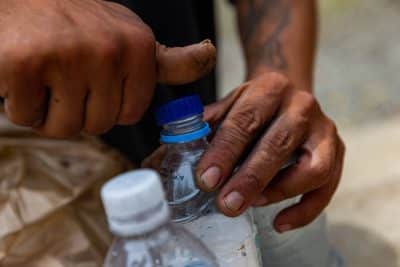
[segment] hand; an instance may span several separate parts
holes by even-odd
[[[204,191],[213,191],[221,188],[217,198],[217,204],[220,210],[228,216],[238,216],[250,206],[261,206],[271,204],[302,195],[301,202],[284,210],[275,218],[274,225],[278,232],[283,232],[309,224],[320,214],[330,201],[339,183],[343,164],[344,146],[338,134],[334,123],[323,114],[315,98],[311,93],[293,88],[286,77],[278,73],[266,73],[245,83],[224,99],[206,108],[205,117],[212,125],[220,125],[211,142],[211,146],[201,159],[197,170],[198,184]],[[282,171],[279,170],[295,151],[301,154],[298,161],[294,166]],[[238,170],[234,173],[235,168],[248,146],[255,141],[256,145]]]
[[[156,82],[171,84],[182,84],[196,80],[211,70],[215,62],[215,48],[209,41],[182,48],[166,48],[155,41],[152,31],[137,15],[120,5],[106,1],[94,0],[27,0],[23,1],[11,0],[1,0],[0,5],[0,91],[0,96],[4,98],[6,114],[11,121],[20,125],[34,127],[38,132],[50,137],[63,138],[73,136],[83,131],[92,135],[104,133],[117,124],[132,124],[140,120],[150,103]]]

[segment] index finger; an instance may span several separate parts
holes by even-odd
[[[295,122],[296,120],[287,115],[283,115],[276,120],[272,126],[259,141],[256,147],[252,152],[250,156],[235,174],[232,178],[222,189],[217,198],[217,204],[222,213],[228,216],[237,216],[247,209],[254,201],[278,172],[284,164],[291,156],[298,146],[302,143],[306,128],[301,122]]]
[[[199,163],[196,171],[199,187],[208,192],[214,190],[230,176],[245,150],[276,113],[280,105],[283,93],[288,84],[277,76],[272,75],[267,78],[260,79],[251,83],[238,99],[216,133],[211,143],[210,147],[205,153]]]

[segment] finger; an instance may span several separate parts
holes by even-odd
[[[214,127],[220,124],[232,107],[237,100],[246,88],[248,86],[245,84],[239,87],[222,99],[206,106],[205,109],[203,116],[203,120],[207,121],[210,125],[210,126]]]
[[[1,59],[0,82],[0,95],[4,98],[5,104],[5,112],[10,121],[11,121],[18,125],[27,126],[32,126],[39,125],[44,118],[47,108],[47,95],[45,87],[41,82],[37,74],[40,70],[40,62],[35,58],[29,57],[31,51],[24,51],[16,54],[8,53],[9,57],[4,57]]]
[[[123,86],[122,106],[121,111],[118,117],[118,124],[123,125],[129,125],[137,123],[142,118],[144,113],[148,109],[153,96],[156,83],[156,70],[155,55],[156,51],[154,41],[150,35],[145,42],[145,38],[143,35],[140,43],[137,42],[137,38],[132,38],[131,44],[126,49],[123,61],[124,76],[122,88]]]
[[[150,168],[159,171],[161,167],[162,160],[163,160],[167,151],[167,146],[163,145],[162,145],[154,152],[142,162],[141,167],[144,168]]]
[[[317,189],[329,182],[329,178],[332,177],[332,173],[335,169],[337,149],[336,140],[329,139],[320,144],[312,151],[305,149],[304,153],[300,158],[297,164],[284,171],[276,176],[263,192],[264,197],[263,199],[265,203],[257,203],[255,204],[262,205],[275,203],[301,195],[302,195]]]
[[[97,135],[102,134],[110,130],[117,122],[118,116],[120,111],[122,98],[122,94],[121,83],[117,82],[111,83],[106,82],[103,84],[97,84],[98,87],[90,90],[87,96],[86,107],[86,111],[84,125],[84,130],[87,134],[92,135]]]
[[[45,119],[41,125],[35,128],[39,133],[48,137],[57,138],[65,138],[77,135],[81,131],[83,123],[84,113],[84,105],[86,90],[81,84],[60,80],[59,82],[55,82],[51,84],[51,89],[49,89],[49,97],[48,108]]]
[[[209,39],[200,43],[184,47],[169,48],[162,45],[157,46],[158,79],[158,82],[173,85],[190,83],[202,77],[214,68],[216,61],[216,49]]]
[[[295,118],[290,118],[286,115],[282,115],[270,128],[260,140],[248,158],[233,177],[223,187],[217,198],[217,202],[218,206],[223,213],[229,216],[237,216],[253,204],[257,197],[265,188],[296,149],[303,141],[304,136],[307,130],[307,126],[300,121],[296,122]]]
[[[317,218],[327,206],[331,200],[339,184],[343,167],[343,161],[345,149],[343,144],[340,142],[337,149],[336,165],[329,183],[317,190],[311,192],[304,195],[299,203],[280,212],[275,219],[274,224],[275,229],[279,232],[283,232],[302,227],[309,224]]]
[[[25,84],[14,82],[10,86],[10,91],[9,89],[5,100],[5,111],[7,116],[9,120],[18,125],[31,127],[34,126],[39,126],[43,121],[46,113],[47,107],[48,98],[47,91],[43,86],[38,83],[33,82],[29,84]]]
[[[211,143],[210,147],[203,156],[198,164],[196,174],[199,186],[205,191],[215,190],[220,185],[230,176],[243,153],[249,145],[263,130],[267,124],[278,110],[280,103],[286,84],[266,79],[259,79],[248,86],[237,100],[216,133]]]
[[[84,127],[85,132],[90,135],[97,135],[105,133],[112,128],[116,124],[121,111],[122,98],[123,96],[122,90],[124,79],[122,70],[121,53],[117,48],[101,48],[105,50],[101,52],[97,52],[98,58],[89,71],[92,78],[89,82],[89,91],[86,97],[86,101]]]

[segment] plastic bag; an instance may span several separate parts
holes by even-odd
[[[104,255],[111,241],[99,196],[99,188],[106,180],[130,167],[127,161],[122,158],[119,154],[94,139],[82,137],[67,141],[55,140],[41,138],[27,129],[13,126],[2,116],[0,120],[0,267],[94,267],[101,266]]]

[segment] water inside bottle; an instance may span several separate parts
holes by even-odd
[[[163,182],[167,193],[167,199],[172,212],[172,219],[174,222],[181,223],[189,222],[206,213],[213,202],[213,194],[202,192],[197,186],[195,180],[195,169],[197,163],[204,151],[201,141],[198,141],[200,147],[194,148],[193,143],[187,151],[178,151],[171,148],[170,154],[167,155],[161,167],[160,173],[163,178]]]

